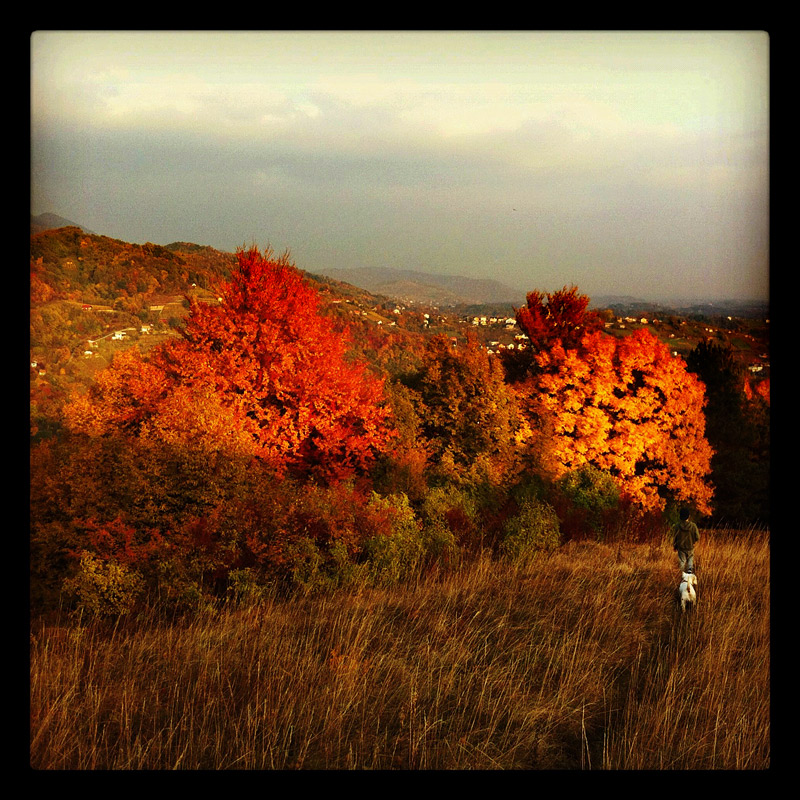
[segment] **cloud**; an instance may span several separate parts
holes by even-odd
[[[667,35],[605,36],[568,34],[214,34],[56,32],[34,37],[32,79],[32,189],[34,205],[131,241],[190,239],[228,249],[264,234],[308,260],[308,268],[379,263],[506,276],[530,287],[531,274],[555,288],[576,279],[619,291],[626,283],[663,288],[671,275],[680,275],[676,288],[707,287],[710,271],[727,269],[734,287],[765,285],[767,257],[768,114],[765,47],[760,37]]]

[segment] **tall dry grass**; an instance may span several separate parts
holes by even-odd
[[[679,572],[667,543],[619,549],[599,544],[568,545],[524,568],[480,558],[451,573],[395,588],[350,590],[291,600],[273,597],[247,608],[228,607],[173,622],[154,615],[117,624],[87,622],[34,626],[31,641],[31,765],[38,769],[477,769],[561,768],[608,769],[687,768],[756,769],[769,767],[769,564],[767,535],[736,539],[710,532],[699,547],[700,600],[697,612],[682,618],[673,601]]]
[[[613,729],[607,740],[607,765],[618,768],[705,769],[764,769],[770,764],[770,568],[768,535],[759,534],[737,539],[722,536],[704,543],[699,573],[700,585],[697,611],[664,626],[660,634],[640,648],[629,668],[628,686],[620,722]]]

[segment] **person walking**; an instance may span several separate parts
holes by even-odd
[[[674,529],[673,546],[677,553],[679,565],[682,572],[692,573],[694,568],[694,549],[700,537],[696,524],[689,519],[689,512],[688,508],[681,508],[679,515],[680,520]]]

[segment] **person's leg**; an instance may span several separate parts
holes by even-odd
[[[683,573],[684,570],[685,572],[686,553],[681,550],[677,550],[677,554],[679,565],[679,567]]]
[[[686,572],[693,572],[694,568],[694,556],[693,551],[689,551],[686,555]]]

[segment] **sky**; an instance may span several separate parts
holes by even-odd
[[[360,267],[389,267],[499,280],[524,294],[535,289],[550,292],[571,284],[590,296],[621,294],[652,300],[767,300],[769,292],[769,35],[761,31],[373,31],[42,31],[31,35],[31,213],[55,213],[106,236],[134,243],[187,241],[229,251],[252,245],[290,252],[297,266],[311,272]]]

